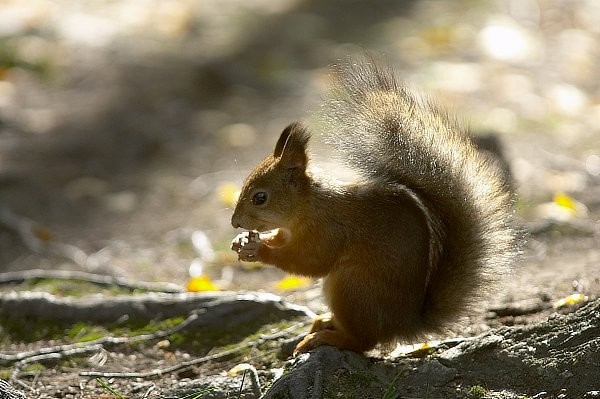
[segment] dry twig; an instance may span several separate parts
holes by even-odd
[[[12,318],[51,319],[55,322],[64,323],[84,321],[98,323],[113,322],[125,315],[131,320],[142,321],[186,315],[195,310],[202,310],[206,312],[198,322],[203,326],[230,326],[267,319],[273,316],[284,318],[299,316],[314,317],[314,313],[303,307],[284,302],[280,297],[265,293],[251,293],[241,294],[229,292],[189,293],[147,293],[136,295],[123,295],[111,297],[94,295],[81,297],[60,297],[42,292],[8,292],[0,294],[0,316]]]

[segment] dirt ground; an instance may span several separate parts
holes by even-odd
[[[239,264],[227,246],[236,233],[229,223],[231,213],[230,194],[256,162],[271,149],[279,132],[292,120],[308,118],[327,82],[327,66],[342,57],[368,50],[384,53],[412,86],[431,95],[467,122],[475,134],[493,133],[501,140],[518,197],[516,212],[527,233],[524,254],[499,294],[481,308],[499,309],[531,301],[550,304],[575,293],[595,299],[600,293],[600,27],[600,5],[592,1],[375,1],[267,1],[131,0],[94,2],[34,0],[26,2],[12,0],[0,3],[0,210],[5,213],[0,228],[0,273],[33,269],[74,270],[125,277],[130,280],[170,282],[185,287],[192,273],[206,275],[220,290],[274,292],[318,312],[324,311],[318,292],[318,282],[289,291],[277,287],[284,274],[270,267],[251,268]],[[20,388],[33,398],[97,398],[113,396],[94,379],[79,377],[83,363],[67,362],[19,374]],[[240,362],[252,363],[263,381],[271,381],[279,365],[261,361],[261,351],[203,365],[162,379],[110,380],[111,387],[129,397],[160,397],[161,390],[188,378],[216,378]],[[145,370],[207,354],[183,347],[172,351],[156,343],[102,353],[102,369]],[[544,320],[557,310],[551,306],[529,313],[490,317],[490,311],[473,319],[461,335],[473,335],[500,325],[525,325]],[[2,341],[1,352],[12,353],[68,341],[52,337],[30,342]],[[0,287],[0,291],[46,290],[48,286],[20,284]],[[316,160],[326,162],[326,150],[316,147]],[[14,230],[15,225],[33,232],[30,237]],[[54,293],[65,295],[66,287],[52,287]],[[87,359],[87,367],[99,364],[97,359]]]

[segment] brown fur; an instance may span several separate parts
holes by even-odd
[[[441,332],[467,311],[508,267],[515,253],[514,233],[510,225],[509,195],[497,170],[476,150],[460,127],[437,107],[416,97],[399,84],[393,73],[372,61],[351,62],[336,68],[336,78],[321,116],[328,126],[325,136],[350,166],[363,174],[363,181],[344,186],[332,185],[306,171],[308,157],[306,148],[310,135],[300,123],[294,123],[284,130],[273,153],[263,160],[247,179],[232,219],[233,226],[262,231],[279,228],[277,236],[245,245],[238,240],[234,246],[243,260],[260,260],[292,273],[315,277],[325,277],[324,292],[334,317],[328,323],[316,322],[310,334],[298,346],[297,351],[306,351],[323,343],[360,352],[395,339],[413,340],[431,332]],[[258,192],[268,193],[266,204],[254,205],[251,198]]]

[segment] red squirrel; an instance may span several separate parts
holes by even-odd
[[[324,279],[323,292],[332,315],[330,320],[316,319],[307,337],[296,346],[296,352],[306,352],[322,344],[359,352],[371,350],[378,344],[400,340],[411,341],[444,331],[478,303],[484,294],[509,268],[515,254],[516,239],[512,221],[511,196],[506,189],[501,171],[485,156],[475,149],[470,138],[457,122],[435,104],[412,93],[399,81],[391,68],[371,59],[347,62],[333,68],[332,86],[319,114],[324,127],[323,135],[347,164],[362,176],[357,181],[346,184],[334,183],[307,170],[309,159],[307,147],[311,134],[303,124],[295,122],[284,129],[274,149],[251,173],[245,181],[231,221],[233,226],[247,229],[232,241],[232,247],[243,261],[260,261],[294,274]]]

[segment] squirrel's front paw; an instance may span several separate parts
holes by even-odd
[[[238,252],[238,256],[241,261],[253,262],[258,261],[258,255],[259,249],[262,244],[259,242],[249,242],[242,247]]]
[[[239,234],[233,239],[231,245],[231,249],[238,253],[239,260],[251,262],[258,261],[258,253],[259,249],[262,244],[259,237],[259,233],[254,231],[247,231]]]

